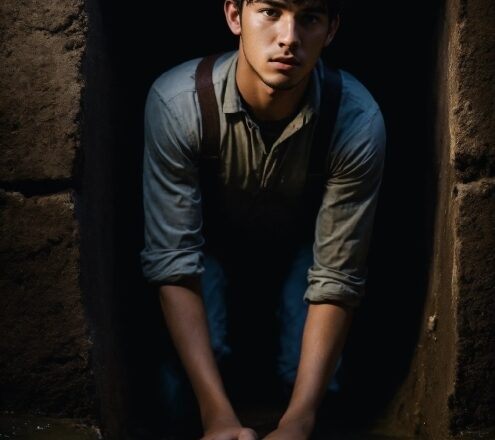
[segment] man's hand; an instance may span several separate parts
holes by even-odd
[[[258,437],[255,431],[249,428],[242,427],[238,420],[234,418],[235,419],[229,419],[219,420],[212,423],[205,432],[203,437],[199,440],[258,440]]]
[[[200,439],[202,440],[257,440],[258,438],[256,432],[249,428],[242,428],[226,428],[215,431],[207,434]]]
[[[269,435],[263,438],[263,440],[308,440],[312,433],[314,426],[314,420],[306,420],[300,419],[298,420],[293,420],[285,422],[281,422],[276,430],[272,431]]]
[[[205,426],[204,436],[199,440],[258,440],[258,437],[255,431],[249,428],[243,427],[234,413],[229,415],[225,413],[209,418]]]

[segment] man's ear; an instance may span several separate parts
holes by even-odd
[[[226,0],[224,3],[224,10],[227,23],[232,33],[238,37],[241,33],[241,19],[240,14],[233,0]]]
[[[328,46],[333,39],[334,39],[335,35],[336,34],[340,24],[340,15],[335,15],[332,19],[329,25],[329,31],[325,42],[325,46]]]

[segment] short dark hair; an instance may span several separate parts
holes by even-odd
[[[326,4],[327,9],[328,11],[329,17],[333,17],[341,13],[343,6],[344,0],[318,0],[322,3]],[[257,1],[255,0],[234,0],[236,6],[239,11],[242,11],[242,7],[245,1],[248,4]],[[300,3],[309,0],[289,0],[296,3]]]

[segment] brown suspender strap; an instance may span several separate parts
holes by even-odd
[[[203,209],[203,230],[208,231],[205,236],[218,235],[219,222],[210,215],[206,215],[206,211],[215,212],[215,215],[222,217],[221,209],[222,205],[219,201],[220,191],[219,187],[220,181],[220,177],[221,163],[219,155],[220,151],[220,130],[219,107],[216,97],[212,77],[214,64],[220,54],[213,54],[202,59],[199,63],[196,70],[195,83],[196,89],[201,115],[202,135],[200,145],[200,151],[198,169],[201,190],[201,194]]]
[[[319,179],[324,183],[326,158],[340,102],[342,85],[340,71],[327,68],[323,88],[318,123],[315,131],[314,142],[311,153],[308,171],[308,178],[312,180]],[[202,58],[198,65],[195,78],[202,121],[202,129],[203,133],[201,147],[201,157],[218,161],[219,156],[220,126],[218,108],[212,78],[213,66],[220,53]]]
[[[195,81],[197,94],[200,107],[202,122],[202,131],[201,156],[210,159],[218,159],[220,132],[220,124],[217,101],[212,80],[213,67],[220,54],[214,54],[203,58],[197,66]]]
[[[313,222],[320,205],[327,177],[326,165],[333,131],[340,103],[342,86],[342,80],[339,70],[327,69],[322,92],[320,110],[308,166],[306,183],[303,190],[302,199],[307,208],[302,210],[309,221]],[[220,192],[218,187],[220,174],[220,128],[219,109],[213,85],[212,75],[215,62],[221,54],[215,54],[202,58],[197,67],[195,81],[202,122],[202,134],[199,170],[204,196],[210,198],[209,204],[215,204],[217,196]]]

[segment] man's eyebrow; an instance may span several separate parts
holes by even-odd
[[[287,7],[289,2],[285,1],[273,0],[256,0],[252,3],[263,3],[274,8],[282,8]],[[326,9],[320,5],[313,4],[313,5],[309,4],[312,2],[301,2],[302,4],[307,3],[309,5],[303,7],[303,11],[305,12],[326,14]]]
[[[313,6],[308,5],[307,7],[303,8],[303,12],[310,13],[326,14],[327,12],[327,11],[324,7],[320,6],[313,5]]]
[[[270,0],[256,0],[252,3],[263,3],[276,8],[282,8],[287,6],[288,2],[284,1]]]

